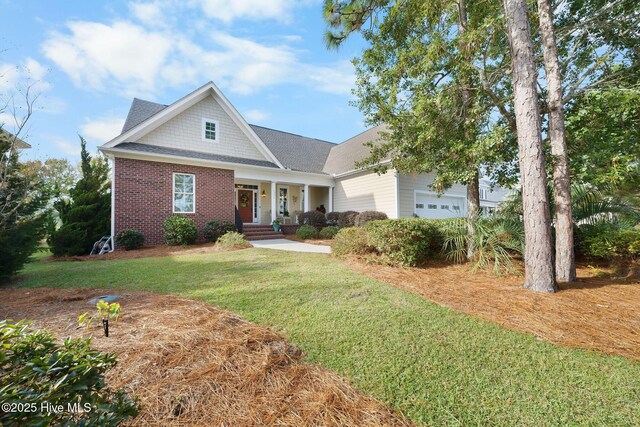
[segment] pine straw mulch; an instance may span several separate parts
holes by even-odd
[[[121,259],[134,259],[152,257],[158,257],[182,255],[227,252],[242,249],[246,247],[238,247],[230,249],[223,249],[220,245],[213,243],[202,243],[186,246],[175,246],[165,245],[145,246],[141,248],[127,251],[118,249],[113,252],[100,255],[69,256],[59,257],[50,256],[44,260],[45,262],[70,261],[95,261]]]
[[[171,425],[318,425],[355,426],[410,425],[399,415],[394,414],[380,402],[359,392],[334,373],[304,362],[301,350],[289,344],[279,335],[268,328],[250,323],[233,314],[208,304],[167,295],[139,292],[80,289],[0,289],[0,318],[33,319],[36,327],[46,327],[60,337],[94,335],[93,346],[102,351],[117,352],[119,365],[106,375],[110,387],[121,387],[141,399],[142,411],[132,424]],[[80,314],[93,308],[87,300],[106,293],[118,294],[123,311],[117,323],[110,322],[110,338],[103,337],[99,321],[90,330],[77,329],[76,317]]]
[[[562,346],[589,349],[640,360],[640,282],[636,279],[617,279],[610,277],[613,273],[585,265],[578,268],[578,281],[560,285],[560,291],[554,294],[542,294],[523,289],[523,277],[495,277],[489,273],[478,271],[472,273],[468,265],[453,265],[443,262],[432,262],[420,268],[402,268],[378,265],[374,267],[358,259],[350,259],[345,262],[351,269],[383,282],[419,295],[440,305],[494,322],[514,330],[533,334],[540,338]]]

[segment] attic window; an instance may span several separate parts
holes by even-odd
[[[202,119],[202,137],[203,141],[207,141],[218,142],[219,138],[219,125],[217,121],[208,119]]]

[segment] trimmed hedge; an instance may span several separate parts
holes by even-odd
[[[342,228],[355,226],[355,219],[356,217],[359,213],[355,211],[347,211],[340,213],[338,221],[338,226]]]
[[[318,229],[311,225],[301,225],[296,232],[296,236],[302,239],[313,239],[318,237]]]
[[[116,245],[124,247],[125,250],[131,250],[139,248],[143,246],[144,242],[144,234],[136,230],[131,228],[127,228],[116,234],[115,239]]]
[[[363,227],[369,222],[376,220],[384,220],[388,219],[387,213],[376,211],[364,211],[357,215],[354,220],[354,225],[359,227]]]
[[[320,230],[319,236],[322,238],[327,239],[333,239],[338,232],[339,232],[340,228],[336,226],[327,226]]]
[[[237,230],[236,225],[231,221],[221,221],[213,220],[206,223],[204,227],[204,236],[207,241],[214,242],[218,241],[219,238],[229,232],[236,232]]]
[[[595,225],[583,225],[577,228],[576,233],[576,239],[579,253],[583,256],[608,260],[632,260],[640,258],[640,230],[635,228],[627,228],[619,227],[615,224],[607,223],[603,223]]]
[[[320,229],[326,226],[326,219],[325,215],[321,212],[315,211],[310,211],[299,214],[298,219],[298,223],[302,225],[310,225],[318,229]]]
[[[342,228],[335,236],[332,242],[332,254],[338,257],[342,257],[353,254],[354,255],[363,255],[374,252],[374,249],[368,243],[368,237],[365,229],[357,227],[348,227],[346,228]]]
[[[327,225],[332,226],[336,226],[338,225],[341,212],[330,212],[326,214],[326,217]]]
[[[197,236],[197,228],[194,221],[190,218],[179,215],[173,215],[163,221],[164,241],[169,245],[186,245],[195,243]]]
[[[368,245],[374,247],[378,253],[386,255],[394,263],[407,266],[414,266],[427,259],[433,257],[442,250],[443,238],[439,223],[431,220],[416,218],[408,219],[370,221],[364,228],[368,238]]]

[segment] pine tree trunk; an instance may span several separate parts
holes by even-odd
[[[544,51],[544,58],[547,86],[547,100],[549,111],[549,136],[553,161],[553,175],[556,237],[555,244],[555,257],[556,279],[561,282],[568,282],[576,279],[572,213],[572,206],[568,160],[562,99],[562,79],[560,71],[552,14],[551,0],[538,0],[538,6],[541,35]]]
[[[480,210],[479,193],[479,175],[477,171],[467,185],[467,223],[469,238],[475,234],[475,224]],[[461,79],[462,87],[462,125],[464,129],[464,136],[465,140],[471,139],[475,134],[469,123],[469,113],[473,103],[473,99],[471,93],[471,84],[470,65],[468,69]],[[457,0],[459,31],[461,37],[464,34],[467,28],[468,19],[465,0]],[[468,43],[460,43],[460,50],[466,62],[471,62],[471,58]],[[467,258],[471,259],[475,251],[473,239],[468,239],[467,254]]]
[[[546,188],[545,157],[542,143],[540,115],[536,88],[537,74],[534,61],[533,46],[529,24],[527,4],[526,0],[504,0],[504,4],[511,55],[512,79],[514,98],[514,106],[517,130],[522,191],[525,238],[525,287],[538,292],[553,292],[557,289],[555,281],[548,194]]]

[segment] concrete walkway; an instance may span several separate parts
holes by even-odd
[[[269,240],[259,240],[250,242],[254,247],[279,250],[299,252],[326,253],[331,253],[331,246],[317,245],[293,241],[286,239],[271,239]]]

